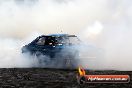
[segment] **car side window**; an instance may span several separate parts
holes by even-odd
[[[80,43],[79,39],[76,37],[71,37],[69,38],[70,42],[71,45],[76,45]]]
[[[45,45],[45,37],[40,38],[37,42],[37,45]]]

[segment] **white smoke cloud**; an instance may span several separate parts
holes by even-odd
[[[20,51],[21,46],[22,46],[29,41],[33,41],[31,40],[37,36],[33,36],[32,38],[28,38],[28,37],[32,32],[36,31],[41,34],[57,33],[61,33],[62,29],[63,33],[76,34],[80,36],[87,41],[94,46],[102,50],[103,54],[102,58],[97,59],[90,63],[90,61],[86,59],[88,64],[88,68],[93,69],[104,69],[127,70],[132,70],[131,66],[132,62],[131,58],[132,44],[131,38],[132,38],[131,34],[132,32],[131,28],[132,28],[131,24],[132,22],[132,11],[131,13],[132,7],[131,5],[132,1],[130,0],[1,0],[0,3],[0,52],[1,50],[0,59],[0,67],[12,67],[29,66],[30,68],[30,63],[29,59],[25,59],[21,56]],[[28,64],[23,64],[18,62],[25,62]],[[87,31],[91,29],[94,29],[90,31]],[[98,63],[98,66],[94,65]],[[8,63],[6,62],[10,62],[10,64]],[[100,61],[99,63],[97,62]]]

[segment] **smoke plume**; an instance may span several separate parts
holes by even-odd
[[[21,47],[26,44],[30,42],[40,34],[63,33],[73,34],[78,35],[83,42],[88,43],[83,45],[88,48],[81,48],[82,52],[84,52],[88,55],[92,52],[95,56],[86,56],[87,58],[82,59],[81,63],[85,67],[89,69],[100,69],[123,70],[132,70],[131,63],[132,65],[132,39],[131,41],[132,35],[132,29],[131,31],[132,25],[132,11],[131,13],[132,7],[131,5],[132,1],[130,0],[1,0],[0,3],[0,60],[0,67],[32,67],[35,61],[28,57],[24,57],[21,54]],[[89,49],[90,46],[93,49]]]

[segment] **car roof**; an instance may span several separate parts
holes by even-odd
[[[42,35],[39,37],[51,36],[56,37],[60,37],[64,36],[69,37],[78,37],[74,35],[64,34],[50,34],[48,35]]]
[[[50,34],[47,36],[68,36],[68,34]]]

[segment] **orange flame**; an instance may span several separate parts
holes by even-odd
[[[85,74],[85,70],[81,67],[78,68],[79,74],[80,76],[84,76]]]

